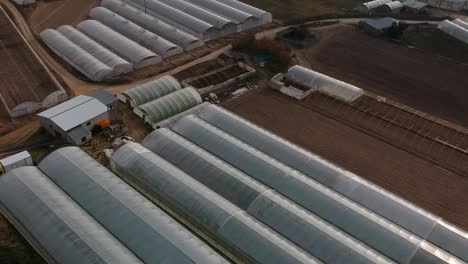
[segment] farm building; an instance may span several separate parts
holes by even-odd
[[[414,0],[406,0],[402,2],[405,11],[413,13],[420,14],[426,12],[427,6],[427,4],[426,3]]]
[[[22,152],[12,155],[2,159],[0,159],[0,175],[2,175],[13,170],[14,169],[27,166],[32,166],[33,162],[30,153],[27,151],[22,151]]]
[[[181,90],[176,91],[154,100],[139,106],[134,109],[134,113],[138,116],[145,120],[145,122],[152,125],[178,114],[188,110],[202,103],[202,99],[197,91],[192,87],[188,87]]]
[[[77,147],[67,147],[58,150],[49,155],[36,167],[25,167],[16,169],[0,178],[0,210],[8,219],[33,246],[48,263],[68,263],[72,264],[85,263],[133,264],[156,263],[181,263],[220,264],[229,263],[206,244],[157,206],[151,202]],[[23,198],[18,200],[18,195]]]
[[[439,29],[443,32],[463,42],[468,44],[468,29],[466,29],[458,24],[452,22],[448,20],[443,20],[438,26]]]
[[[143,84],[123,92],[117,95],[120,101],[129,105],[134,108],[157,99],[163,96],[176,91],[182,89],[181,85],[173,76],[168,75],[157,79]]]
[[[384,4],[392,2],[392,0],[373,0],[375,1],[366,2],[359,6],[358,8],[361,12],[366,13],[371,13],[375,10],[374,9],[379,7]]]
[[[400,21],[389,17],[385,17],[387,18],[375,19],[369,19],[361,20],[359,23],[359,27],[364,31],[372,35],[376,36],[380,36],[385,34],[393,27],[395,27],[399,25]]]
[[[372,13],[379,14],[399,14],[402,9],[403,9],[403,5],[401,2],[397,1],[393,1],[393,2],[386,3],[377,7],[373,9]]]
[[[96,125],[104,126],[109,123],[108,107],[97,99],[93,97],[81,95],[38,114],[41,126],[43,128],[50,134],[72,144],[80,145],[90,140],[93,135],[93,130]]]
[[[301,100],[303,99],[313,92],[319,91],[337,99],[350,103],[360,97],[364,92],[362,89],[346,83],[309,69],[297,65],[290,68],[286,74],[278,74],[273,77],[269,84],[271,88],[279,91],[291,97]]]
[[[166,58],[182,52],[181,48],[167,40],[126,19],[104,7],[97,7],[90,10],[89,16],[116,31],[155,53],[161,57]]]
[[[194,36],[175,27],[144,12],[128,4],[119,0],[103,0],[101,4],[104,7],[146,29],[178,45],[182,48],[187,51],[200,47],[204,45],[204,42]]]

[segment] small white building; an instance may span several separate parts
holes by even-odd
[[[41,126],[52,135],[72,144],[80,145],[91,139],[93,135],[93,130],[96,125],[109,122],[108,107],[96,98],[88,96],[83,96],[81,95],[38,114]]]
[[[0,160],[0,175],[10,172],[12,170],[20,167],[31,166],[33,165],[32,157],[28,151],[24,151],[19,153],[12,155]]]

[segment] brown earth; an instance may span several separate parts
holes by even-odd
[[[303,52],[306,58],[306,63],[310,64],[311,68],[318,71],[370,91],[455,123],[468,126],[468,88],[468,64],[463,64],[437,56],[433,54],[414,49],[385,40],[372,37],[358,31],[352,26],[341,25],[341,26],[318,31],[320,42]]]
[[[277,134],[378,185],[465,229],[468,229],[468,211],[465,206],[468,202],[468,178],[466,173],[461,175],[447,169],[441,165],[449,165],[443,158],[437,163],[423,153],[418,151],[421,145],[430,144],[421,139],[420,135],[413,133],[405,133],[383,120],[373,120],[369,118],[359,118],[359,112],[352,113],[340,112],[345,118],[339,118],[338,114],[334,112],[338,106],[314,109],[312,104],[318,105],[317,98],[300,103],[277,92],[266,89],[250,93],[224,104],[228,109]],[[465,155],[461,162],[466,170],[468,160]],[[399,140],[390,141],[391,135],[398,136]],[[445,150],[439,144],[438,149],[449,152],[454,150]]]
[[[0,12],[0,61],[2,62],[0,66],[0,96],[7,108],[11,110],[21,103],[28,102],[41,102],[51,93],[58,90],[56,86],[51,80],[48,73],[35,57],[3,12]]]

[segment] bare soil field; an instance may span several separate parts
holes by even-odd
[[[0,96],[5,107],[11,110],[21,103],[28,102],[41,102],[50,94],[58,89],[54,83],[50,78],[47,72],[39,62],[14,28],[3,12],[0,12],[0,61],[2,62],[0,65]]]
[[[410,106],[417,109],[461,125],[468,126],[468,107],[466,103],[468,99],[468,64],[463,64],[425,52],[377,38],[371,37],[358,31],[353,26],[340,25],[340,26],[323,30],[317,30],[320,38],[319,42],[303,52],[308,63],[315,70]]]
[[[48,28],[56,28],[62,25],[75,25],[83,20],[87,17],[89,10],[98,5],[99,0],[47,0],[45,1],[39,1],[33,8],[26,10],[26,17],[35,35]]]
[[[468,178],[466,173],[460,174],[446,168],[450,166],[449,160],[440,159],[436,161],[440,156],[429,157],[421,150],[428,148],[438,149],[442,156],[454,152],[452,150],[428,141],[422,136],[416,133],[409,132],[383,119],[374,119],[357,111],[353,111],[351,106],[334,104],[330,98],[327,103],[320,103],[323,98],[316,95],[301,103],[272,90],[266,89],[258,89],[224,104],[226,108],[283,137],[390,191],[463,228],[468,230],[468,210],[466,210],[468,185]],[[460,156],[460,162],[465,170],[468,163],[466,156]],[[383,110],[375,108],[377,112]]]

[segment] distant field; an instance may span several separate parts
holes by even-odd
[[[282,19],[305,18],[313,16],[317,16],[326,14],[343,13],[354,8],[364,1],[356,0],[241,0],[246,3],[268,11],[273,13],[273,16],[278,19]]]

